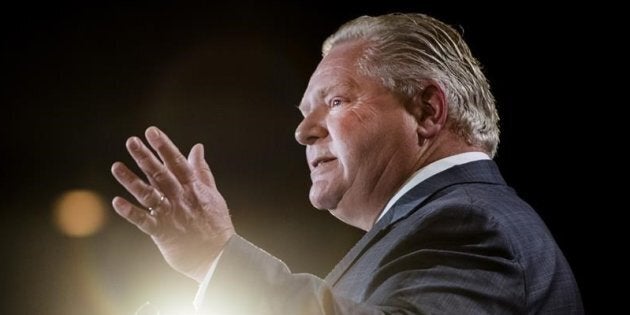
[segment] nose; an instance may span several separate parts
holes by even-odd
[[[295,138],[297,142],[303,145],[310,145],[314,143],[319,139],[324,138],[329,134],[326,128],[322,118],[317,118],[314,112],[310,114],[305,116],[296,129],[295,134]]]

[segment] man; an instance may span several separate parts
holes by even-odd
[[[323,58],[311,78],[299,107],[304,117],[296,131],[296,140],[306,147],[307,162],[311,170],[310,202],[318,209],[328,209],[338,219],[368,232],[324,280],[305,274],[294,274],[280,261],[238,236],[231,222],[227,204],[217,189],[200,144],[195,145],[186,159],[164,133],[152,126],[146,130],[147,141],[159,155],[159,159],[135,136],[127,141],[127,149],[148,178],[148,184],[118,161],[111,169],[115,177],[141,203],[139,207],[117,196],[112,202],[117,212],[151,236],[170,266],[201,283],[196,303],[201,314],[413,314],[436,313],[471,314],[534,313],[579,314],[583,312],[579,293],[569,265],[539,216],[506,185],[492,159],[498,144],[498,118],[487,80],[460,35],[448,25],[422,14],[393,14],[376,17],[361,17],[347,23],[323,43]]]

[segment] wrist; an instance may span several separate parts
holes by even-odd
[[[223,238],[226,240],[218,242],[220,245],[208,252],[212,254],[208,256],[195,272],[191,273],[189,276],[194,279],[197,283],[201,284],[207,277],[213,273],[216,267],[225,247],[230,240],[236,234],[233,230],[227,233],[224,233]]]

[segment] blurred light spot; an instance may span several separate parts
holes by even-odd
[[[87,190],[72,190],[61,195],[57,201],[53,210],[55,224],[62,233],[72,237],[83,237],[91,235],[100,230],[105,222],[106,216],[106,212],[104,203],[101,197],[97,193]]]

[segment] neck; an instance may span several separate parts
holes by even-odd
[[[365,182],[377,183],[373,186],[360,185],[353,185],[352,191],[348,191],[339,203],[337,209],[330,211],[334,216],[345,223],[366,231],[371,229],[376,219],[390,199],[404,182],[415,172],[414,168],[405,167],[399,164],[397,160],[393,158],[388,161],[387,166],[383,168],[383,171],[374,174],[375,177]]]
[[[472,152],[485,152],[484,150],[478,147],[468,144],[450,131],[440,133],[435,139],[427,139],[425,144],[421,150],[421,154],[419,156],[416,171],[425,166],[438,160],[461,153]]]
[[[388,168],[389,174],[385,173],[379,174],[378,185],[365,194],[359,194],[364,197],[359,200],[342,200],[339,205],[339,209],[349,205],[358,211],[353,212],[351,216],[344,217],[342,213],[350,213],[347,211],[331,211],[332,214],[345,223],[366,231],[370,230],[376,222],[376,220],[385,206],[407,180],[415,173],[422,168],[438,160],[454,155],[467,152],[485,152],[477,147],[469,145],[450,132],[442,132],[438,137],[431,139],[426,139],[420,148],[412,167],[408,169],[401,169],[396,167]],[[396,172],[402,175],[392,176],[392,172]],[[384,178],[393,178],[395,180],[385,181]]]

